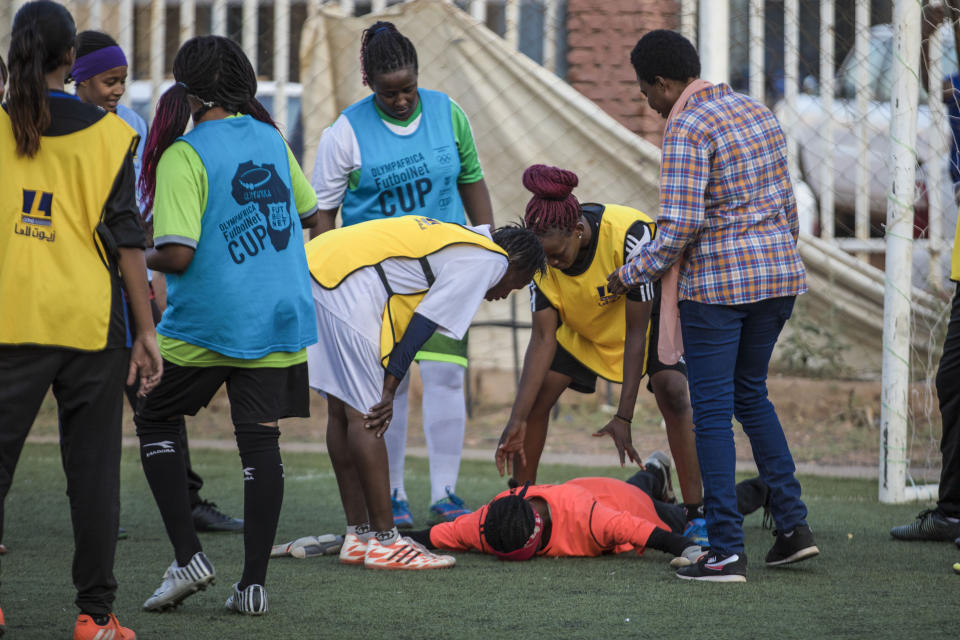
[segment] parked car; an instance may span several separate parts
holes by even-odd
[[[788,106],[782,101],[776,105],[775,111],[781,122],[794,121],[788,133],[798,141],[800,175],[819,198],[823,178],[821,170],[826,154],[823,134],[828,118],[832,117],[834,125],[832,150],[835,208],[838,220],[852,227],[857,185],[857,168],[866,162],[871,223],[878,232],[886,218],[887,194],[890,185],[891,121],[891,97],[894,59],[892,51],[894,32],[890,24],[871,27],[867,60],[868,102],[865,121],[867,157],[859,157],[858,131],[860,120],[856,105],[857,73],[858,62],[852,50],[838,69],[832,113],[827,114],[816,87],[798,97],[795,110],[787,112]],[[943,208],[944,232],[949,234],[956,219],[957,209],[948,170],[949,157],[947,153],[936,153],[936,149],[944,147],[943,139],[950,141],[951,134],[947,120],[933,122],[928,104],[927,92],[921,88],[917,125],[917,190],[915,208],[918,233],[926,226],[928,202],[927,181],[932,172],[938,172],[941,179],[941,201]],[[945,30],[944,73],[954,73],[956,56],[953,45],[952,31]],[[939,94],[940,86],[938,81],[935,89]]]
[[[304,129],[302,116],[301,99],[303,89],[301,84],[289,82],[286,85],[287,109],[287,122],[286,135],[287,141],[298,161],[302,164],[303,160]],[[153,117],[150,107],[152,91],[152,82],[145,80],[138,80],[130,83],[127,89],[130,97],[130,106],[150,124]],[[274,115],[274,100],[276,93],[276,83],[272,81],[259,81],[258,86],[257,98],[272,116]],[[160,86],[162,93],[173,84],[173,80],[165,80]]]

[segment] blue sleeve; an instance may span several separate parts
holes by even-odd
[[[394,348],[390,355],[386,369],[387,372],[399,379],[403,378],[418,351],[436,330],[438,324],[415,312],[401,339]]]

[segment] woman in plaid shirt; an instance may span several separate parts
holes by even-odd
[[[747,580],[741,515],[737,510],[735,487],[735,449],[731,418],[736,416],[750,440],[761,478],[771,489],[771,510],[777,525],[776,542],[766,557],[767,566],[785,565],[819,554],[809,529],[794,462],[774,407],[767,398],[766,379],[770,357],[780,332],[792,311],[796,295],[806,292],[805,271],[796,248],[798,225],[796,203],[787,167],[784,135],[774,115],[761,103],[733,91],[726,84],[712,85],[699,79],[700,60],[692,44],[678,33],[658,29],[643,36],[630,55],[640,86],[651,107],[667,119],[661,157],[659,233],[632,261],[610,275],[610,292],[621,291],[663,278],[665,307],[671,272],[678,275],[676,288],[694,417],[696,442],[704,489],[704,504],[711,549],[695,564],[677,571],[680,578],[732,582]]]

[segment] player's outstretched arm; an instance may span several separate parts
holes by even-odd
[[[526,466],[526,458],[523,444],[526,435],[527,419],[548,371],[556,350],[556,331],[559,324],[559,316],[555,308],[549,307],[533,313],[532,331],[525,356],[517,395],[507,424],[501,436],[495,456],[498,472],[502,477],[505,472],[513,474],[512,467],[514,456],[519,456],[521,464]]]
[[[639,386],[643,376],[646,359],[646,333],[652,307],[652,303],[627,300],[625,305],[626,323],[626,332],[623,362],[623,382],[617,412],[613,418],[602,428],[593,435],[599,437],[606,435],[611,436],[617,449],[621,466],[625,465],[627,457],[636,464],[642,465],[641,457],[632,445],[632,419],[636,402]]]

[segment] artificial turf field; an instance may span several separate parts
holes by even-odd
[[[949,543],[903,543],[889,539],[889,527],[910,521],[924,505],[880,505],[874,481],[800,477],[821,556],[791,567],[767,570],[762,560],[773,540],[756,513],[745,520],[749,567],[747,584],[704,584],[678,580],[668,568],[666,555],[656,551],[586,559],[538,559],[525,563],[503,563],[483,554],[459,554],[455,569],[429,572],[375,572],[339,565],[334,557],[272,559],[268,576],[269,614],[259,619],[229,613],[222,607],[241,571],[242,535],[201,533],[201,541],[219,576],[213,587],[186,600],[176,611],[162,614],[141,612],[140,606],[158,585],[173,556],[134,449],[124,449],[121,522],[130,537],[118,543],[115,572],[120,586],[115,608],[121,623],[135,630],[139,638],[233,639],[356,638],[771,638],[960,638],[960,578],[950,567],[960,559],[960,549]],[[31,443],[24,451],[7,503],[4,541],[12,551],[2,558],[0,601],[8,626],[4,639],[69,638],[77,612],[70,577],[72,538],[58,447]],[[285,453],[286,490],[277,541],[329,532],[342,533],[343,519],[330,462],[324,454]],[[242,515],[240,465],[236,452],[192,451],[194,465],[206,481],[203,494],[231,514]],[[464,462],[457,493],[474,506],[506,487],[491,463]],[[407,487],[417,525],[425,523],[429,498],[426,460],[408,460]],[[629,476],[623,469],[544,466],[538,480],[554,483],[582,475]]]

